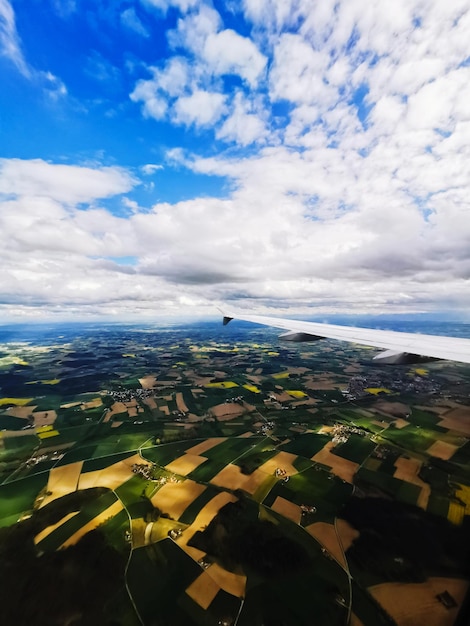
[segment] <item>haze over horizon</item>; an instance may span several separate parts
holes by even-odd
[[[336,314],[416,314],[470,321],[470,199],[470,0],[397,0],[391,4],[373,0],[92,0],[0,0],[0,323],[54,319],[153,319],[157,316],[212,316],[220,303],[258,313],[318,316]]]

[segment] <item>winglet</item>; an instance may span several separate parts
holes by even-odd
[[[227,315],[226,314],[221,308],[217,307],[223,317],[223,325],[226,326],[229,322],[233,320],[234,318]]]

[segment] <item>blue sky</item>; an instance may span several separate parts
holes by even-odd
[[[430,313],[465,318],[469,309],[470,243],[470,69],[469,65],[470,7],[468,0],[397,0],[391,4],[373,0],[225,0],[0,0],[0,319],[87,318],[139,319],[160,315],[211,314],[220,303],[259,312],[275,309],[283,313]]]

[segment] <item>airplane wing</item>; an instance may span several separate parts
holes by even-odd
[[[238,319],[283,329],[289,331],[280,337],[288,341],[301,342],[327,338],[381,348],[386,350],[373,358],[378,362],[383,363],[410,363],[422,358],[433,359],[443,359],[466,363],[470,363],[470,339],[373,329],[335,325],[245,314],[227,311],[221,311],[224,317],[224,325],[233,319]]]

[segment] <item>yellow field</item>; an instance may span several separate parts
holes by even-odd
[[[304,392],[299,390],[286,390],[286,393],[295,398],[304,398],[309,396]]]
[[[78,514],[78,511],[75,511],[68,514],[56,523],[48,526],[39,533],[34,538],[34,543],[37,544],[46,537],[57,528],[73,517]]]
[[[226,437],[213,437],[215,438],[210,438],[186,450],[186,454],[200,455],[219,444],[227,439]]]
[[[244,388],[254,393],[261,393],[260,389],[257,386],[249,384],[247,384],[243,385]]]
[[[185,480],[184,482],[178,483],[167,483],[160,488],[151,498],[152,504],[157,507],[163,512],[169,514],[172,518],[176,520],[181,516],[184,511],[206,488],[205,486],[190,480]]]
[[[119,513],[123,508],[122,502],[118,501],[113,504],[69,537],[60,547],[63,548],[76,544],[84,535],[93,530],[105,522]]]
[[[208,388],[228,389],[236,387],[238,387],[238,384],[232,381],[223,381],[221,382],[212,383],[208,383],[204,386]]]
[[[44,498],[40,506],[42,507],[52,501],[76,490],[83,464],[83,461],[80,461],[52,469],[49,472],[47,491],[51,493]]]
[[[460,489],[456,492],[457,497],[465,503],[465,515],[470,515],[470,486],[459,484]]]
[[[165,466],[168,471],[184,476],[188,474],[201,464],[208,460],[206,457],[190,454],[185,454],[175,459]]]
[[[17,406],[23,406],[28,404],[32,402],[33,398],[12,398],[6,397],[8,398],[0,398],[0,406],[9,404],[13,404]]]
[[[44,439],[53,437],[59,435],[59,431],[55,430],[47,430],[49,431],[41,432],[37,432],[37,436],[41,439]]]
[[[289,378],[290,373],[287,371],[283,372],[282,372],[275,374],[273,374],[272,377],[276,379],[280,379]]]
[[[391,390],[383,387],[380,387],[376,388],[366,388],[365,391],[373,395],[377,395],[381,393],[391,394],[392,392]]]
[[[455,525],[460,526],[463,522],[465,514],[465,508],[458,503],[451,501],[449,503],[449,507],[447,516],[449,521]]]

